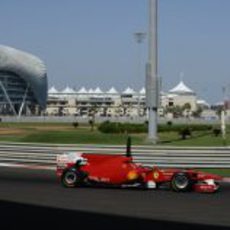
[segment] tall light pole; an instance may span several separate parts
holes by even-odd
[[[226,129],[225,118],[226,108],[227,102],[226,98],[227,100],[226,95],[226,87],[224,87],[222,88],[223,92],[223,107],[221,111],[221,129],[223,141],[224,146],[226,143]]]
[[[146,33],[142,32],[138,32],[134,33],[134,38],[137,43],[138,47],[137,48],[137,59],[138,57],[137,64],[137,79],[140,78],[141,80],[141,72],[142,74],[141,67],[141,63],[142,65],[141,59],[142,61],[141,56],[141,45],[146,37]],[[140,93],[138,96],[138,115],[140,115]]]
[[[158,98],[158,71],[157,66],[158,62],[157,58],[158,56],[157,47],[157,5],[158,1],[156,0],[149,0],[149,30],[148,37],[149,43],[148,62],[146,68],[146,103],[148,114],[148,141],[154,144],[158,143],[157,142],[157,110],[159,101]]]
[[[146,33],[142,32],[138,32],[134,33],[134,38],[137,43],[138,47],[136,48],[138,48],[137,53],[138,58],[137,67],[137,72],[138,76],[137,76],[138,78],[141,77],[141,45],[143,42],[146,36]]]

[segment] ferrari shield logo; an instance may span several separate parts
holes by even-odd
[[[160,178],[159,177],[159,174],[156,170],[153,174],[153,178],[156,179]]]

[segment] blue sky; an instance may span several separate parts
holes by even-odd
[[[148,28],[148,0],[33,0],[0,0],[0,44],[7,45],[38,55],[46,64],[49,82],[49,87],[55,85],[59,90],[68,85],[77,89],[82,86],[94,88],[100,86],[104,91],[114,86],[119,90],[123,90],[128,86],[132,87],[137,90],[144,86],[144,67],[147,60],[147,39],[141,44],[136,44],[133,33],[140,31],[147,32]],[[223,86],[230,88],[230,0],[159,0],[159,73],[162,79],[162,87],[165,92],[176,85],[180,79],[180,72],[184,73],[183,81],[191,88],[197,92],[198,96],[212,103],[221,101],[223,97]]]

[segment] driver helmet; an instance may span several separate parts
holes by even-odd
[[[76,165],[78,166],[82,166],[87,164],[87,159],[83,158],[84,157],[80,157],[76,159]]]

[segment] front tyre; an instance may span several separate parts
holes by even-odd
[[[180,192],[186,192],[191,191],[192,187],[192,181],[187,173],[182,173],[182,172],[180,173],[176,173],[173,177],[171,183],[171,187],[173,191]]]
[[[70,170],[65,171],[62,176],[61,181],[61,182],[63,186],[68,188],[72,188],[77,186],[79,182],[79,177],[77,171],[72,169],[68,169]]]
[[[220,189],[220,183],[219,182],[215,182],[215,192],[218,192]]]

